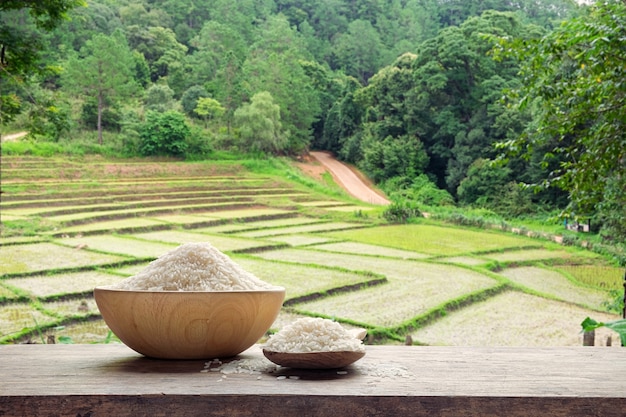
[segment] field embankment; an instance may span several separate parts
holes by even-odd
[[[91,294],[94,286],[112,283],[138,272],[151,260],[185,242],[208,241],[262,279],[287,288],[287,300],[274,329],[302,315],[330,317],[349,325],[367,327],[371,343],[402,343],[409,337],[415,344],[538,346],[581,345],[580,322],[589,314],[599,320],[617,319],[617,315],[606,312],[605,304],[611,301],[610,290],[619,288],[622,271],[607,264],[599,255],[523,236],[451,226],[429,220],[414,225],[388,225],[380,219],[380,206],[322,192],[282,176],[253,173],[237,163],[200,162],[79,160],[18,157],[2,157],[2,236],[0,240],[0,342],[70,338],[74,343],[110,341],[108,330],[99,316]],[[603,344],[608,332],[597,337]]]

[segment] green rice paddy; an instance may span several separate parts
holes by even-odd
[[[453,346],[522,346],[542,348],[548,346],[582,346],[582,336],[580,324],[589,314],[588,310],[565,302],[553,301],[515,291],[508,291],[465,307],[460,311],[451,312],[445,316],[412,332],[412,338],[426,344]],[[596,335],[597,344],[605,345],[607,336],[612,335],[613,346],[618,346],[619,339],[616,334],[605,329],[598,329]],[[594,312],[593,315],[600,321],[614,320],[616,316],[600,312]],[[561,320],[563,316],[571,318],[566,321]]]
[[[336,238],[402,249],[430,255],[450,256],[471,253],[527,247],[531,245],[536,245],[536,242],[528,238],[488,231],[482,231],[424,224],[425,225],[392,225],[337,232],[332,234]]]
[[[55,296],[64,296],[69,294],[86,293],[90,293],[95,286],[108,285],[113,284],[121,280],[120,276],[105,273],[98,271],[81,271],[83,272],[63,273],[48,275],[37,275],[25,277],[8,279],[3,280],[3,283],[19,290],[33,297],[44,299]]]
[[[118,262],[129,259],[129,257],[110,254],[105,254],[99,253],[61,246],[51,243],[35,243],[33,244],[27,244],[3,246],[0,251],[0,275],[20,274],[62,269],[71,268],[90,267]]]
[[[116,340],[101,319],[91,294],[94,286],[111,284],[141,271],[147,263],[182,243],[208,241],[246,269],[265,281],[287,288],[286,302],[272,329],[277,330],[301,316],[332,317],[348,326],[362,326],[370,330],[373,343],[402,343],[407,335],[416,343],[449,345],[560,346],[581,345],[580,322],[588,315],[604,321],[617,318],[605,308],[622,284],[624,269],[616,268],[595,254],[556,245],[551,242],[495,231],[454,227],[428,220],[412,225],[387,225],[378,214],[381,208],[339,197],[330,197],[283,178],[246,172],[237,163],[113,162],[102,160],[2,157],[2,235],[0,239],[0,344],[25,340],[44,343],[53,335],[57,342],[104,343]]]

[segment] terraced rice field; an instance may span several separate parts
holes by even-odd
[[[236,164],[52,159],[2,156],[2,182],[0,256],[0,343],[31,341],[46,342],[50,336],[75,343],[114,342],[92,299],[93,286],[110,284],[139,272],[152,260],[182,243],[208,241],[260,278],[286,288],[287,298],[274,330],[304,315],[334,318],[348,326],[367,327],[371,343],[402,343],[409,335],[415,344],[513,346],[565,346],[581,344],[580,323],[588,315],[600,320],[618,319],[604,309],[611,300],[610,290],[619,289],[624,271],[589,253],[565,248],[550,242],[491,231],[456,228],[426,220],[414,225],[385,225],[375,207],[348,198],[330,197],[283,178],[249,173]]]

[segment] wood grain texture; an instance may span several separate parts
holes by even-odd
[[[317,352],[297,353],[275,352],[264,350],[263,351],[264,356],[272,362],[281,366],[302,369],[334,369],[346,367],[360,359],[365,355],[365,352],[351,351],[337,351]]]
[[[230,357],[238,354],[250,347],[262,337],[272,324],[280,311],[285,293],[284,288],[273,290],[251,291],[209,292],[165,291],[126,291],[97,287],[94,291],[94,297],[104,320],[114,333],[128,346],[138,352],[150,357],[166,359],[194,359],[212,357]]]
[[[217,416],[408,416],[610,416],[626,416],[626,349],[584,347],[566,348],[481,348],[394,346],[366,346],[367,354],[364,358],[340,371],[281,368],[273,373],[225,375],[219,372],[203,372],[205,360],[159,360],[146,358],[122,345],[2,345],[0,349],[0,416],[150,416],[154,415]],[[257,360],[264,358],[259,346],[254,346],[234,359]]]

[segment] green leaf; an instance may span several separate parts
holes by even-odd
[[[598,322],[588,316],[581,324],[583,331],[587,332],[592,331],[596,329],[601,327],[605,327],[614,331],[618,333],[620,337],[622,346],[626,346],[626,319],[622,319],[614,321],[603,323],[605,322]]]

